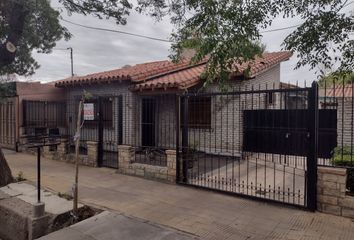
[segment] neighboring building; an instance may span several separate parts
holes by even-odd
[[[47,132],[49,128],[57,128],[58,119],[65,114],[65,106],[61,108],[62,113],[59,112],[59,103],[64,101],[65,99],[64,91],[55,87],[53,84],[42,84],[39,82],[9,82],[11,83],[5,83],[11,85],[13,90],[10,96],[8,96],[0,102],[0,146],[5,148],[16,149],[21,137],[28,134],[34,134],[36,131]],[[66,126],[63,122],[61,125],[63,132]],[[25,104],[28,107],[24,107]]]
[[[319,89],[320,103],[320,109],[331,109],[337,112],[337,119],[335,119],[337,124],[337,146],[354,146],[354,132],[353,128],[354,116],[354,102],[353,84],[349,84],[343,85],[332,86],[325,89],[323,88]]]
[[[89,75],[65,79],[55,82],[55,86],[64,89],[66,94],[69,135],[74,136],[78,102],[84,90],[89,92],[94,96],[85,103],[87,108],[93,109],[94,115],[86,119],[81,135],[83,153],[87,147],[87,142],[97,142],[102,146],[101,165],[106,166],[116,167],[118,145],[124,144],[134,146],[136,153],[144,158],[149,157],[145,148],[166,149],[176,149],[176,123],[177,101],[176,94],[199,91],[204,82],[201,77],[207,63],[206,61],[191,66],[188,61],[183,61],[178,64],[174,64],[169,61],[157,61]],[[242,150],[242,111],[246,109],[278,109],[281,99],[274,93],[243,94],[239,96],[189,97],[189,137],[194,142],[198,138],[198,150],[215,154],[234,155],[240,155]],[[258,57],[252,62],[236,66],[236,70],[227,83],[233,91],[272,89],[280,89],[280,63],[287,60],[292,56],[292,52],[276,52],[272,53],[265,53],[262,58]],[[206,93],[218,91],[218,83],[213,83],[202,90]],[[233,132],[223,130],[223,123],[229,123],[234,120]],[[244,75],[250,63],[250,74]]]

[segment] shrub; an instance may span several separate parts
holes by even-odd
[[[346,146],[344,147],[336,147],[334,150],[332,161],[333,165],[338,166],[352,166],[354,162],[354,147],[352,150],[351,147]],[[353,156],[352,154],[353,152]]]
[[[333,153],[332,163],[336,166],[348,167],[347,172],[347,180],[346,185],[350,195],[354,195],[354,170],[353,166],[354,160],[354,149],[350,147],[346,146],[342,147],[338,147],[334,149],[334,155]]]

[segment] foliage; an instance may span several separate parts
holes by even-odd
[[[187,47],[195,48],[198,52],[193,61],[198,61],[210,55],[210,62],[207,70],[209,83],[217,77],[226,80],[231,65],[250,59],[261,52],[258,45],[253,43],[260,40],[262,29],[269,27],[276,16],[291,17],[299,17],[303,22],[284,40],[284,46],[286,50],[296,51],[300,60],[297,64],[297,68],[308,64],[312,69],[322,64],[327,68],[332,67],[333,62],[337,62],[340,70],[351,70],[354,62],[354,41],[350,41],[348,33],[353,25],[352,17],[340,11],[348,5],[348,1],[334,0],[307,0],[303,1],[271,0],[237,1],[225,0],[214,1],[206,0],[172,1],[171,5],[168,1],[156,0],[146,1],[140,0],[140,10],[145,11],[158,19],[167,15],[172,15],[171,19],[177,28],[173,36],[175,42],[172,47],[174,59],[179,59],[182,48]],[[332,56],[332,51],[341,57]]]
[[[58,196],[61,198],[63,198],[70,201],[73,200],[73,196],[69,193],[64,193],[58,192]]]
[[[349,146],[346,146],[342,147],[336,147],[334,150],[332,161],[333,164],[337,166],[349,166],[353,165],[354,161],[354,148],[352,148]]]
[[[15,84],[11,83],[0,83],[0,101],[5,97],[14,96],[16,93]]]
[[[354,170],[353,166],[354,160],[354,149],[349,146],[345,146],[343,147],[336,147],[334,150],[333,158],[332,159],[332,163],[336,166],[348,167],[347,172],[347,180],[346,184],[348,190],[349,188],[349,193],[354,196]]]
[[[20,171],[17,176],[16,179],[17,182],[26,181],[27,180],[24,176],[23,172],[21,171]]]
[[[12,37],[12,42],[18,40],[16,55],[12,63],[0,68],[0,75],[8,73],[16,73],[20,75],[31,75],[39,66],[38,64],[32,56],[32,51],[35,50],[41,53],[50,53],[52,48],[55,47],[57,41],[63,38],[67,40],[71,37],[66,28],[60,25],[59,18],[60,13],[50,6],[50,1],[44,0],[11,0],[9,1],[2,1],[0,9],[0,36],[0,42],[3,43]],[[18,26],[12,26],[11,23],[16,18],[21,16],[12,16],[15,14],[13,13],[25,15],[22,36],[18,39],[14,39],[12,32],[14,29],[10,29],[10,25],[14,28]],[[14,11],[22,5],[23,7],[23,11],[19,12]]]
[[[349,84],[354,83],[354,72],[335,72],[323,77],[318,81],[319,85],[319,86],[324,87],[324,86],[328,87],[333,85],[337,85]]]
[[[271,25],[275,17],[298,17],[302,23],[284,40],[284,49],[296,51],[299,58],[298,67],[308,65],[313,69],[320,65],[330,68],[336,62],[340,70],[351,70],[354,63],[354,41],[349,39],[348,33],[353,25],[353,18],[342,10],[350,4],[347,0],[310,0],[298,1],[276,0],[254,0],[250,1],[232,0],[138,0],[134,7],[131,0],[59,0],[68,12],[95,16],[99,18],[113,18],[117,24],[126,24],[129,13],[134,9],[141,13],[147,14],[159,20],[168,16],[176,28],[172,36],[172,59],[176,61],[180,59],[183,48],[193,48],[197,52],[192,61],[197,62],[208,56],[209,60],[205,76],[209,82],[219,79],[224,80],[229,77],[231,69],[235,68],[235,63],[240,63],[249,60],[262,53],[263,49],[258,42],[261,40],[263,30]],[[71,34],[58,22],[60,12],[50,7],[47,0],[37,0],[39,5],[35,6],[35,0],[11,0],[0,4],[1,17],[0,22],[0,39],[2,44],[7,37],[10,15],[6,10],[11,9],[11,2],[21,2],[26,8],[26,20],[22,37],[17,49],[16,58],[14,62],[5,68],[1,68],[1,72],[16,72],[20,74],[32,74],[39,66],[31,56],[32,50],[48,53],[55,46],[55,42],[62,38],[69,39]]]

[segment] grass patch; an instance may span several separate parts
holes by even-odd
[[[21,171],[20,171],[15,179],[17,183],[18,182],[25,181],[27,180],[24,176],[23,172]]]

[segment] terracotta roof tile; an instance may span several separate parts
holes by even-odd
[[[353,97],[353,86],[354,84],[349,84],[347,85],[340,85],[333,87],[327,87],[327,89],[326,90],[322,89],[320,89],[320,96],[323,97],[343,97],[343,96],[347,98],[348,97]]]
[[[108,71],[91,74],[84,76],[78,76],[56,81],[55,84],[58,87],[62,87],[75,85],[86,84],[90,84],[104,82],[120,81],[129,80],[133,82],[137,82],[142,81],[147,78],[155,75],[185,67],[189,65],[189,61],[183,61],[177,64],[172,63],[171,61],[166,60],[164,61],[159,61],[140,64],[135,65],[130,67],[117,69]]]
[[[81,76],[66,79],[55,82],[56,87],[64,87],[83,84],[104,83],[116,81],[130,81],[137,84],[131,89],[136,90],[153,89],[158,88],[163,89],[170,88],[185,89],[200,83],[200,76],[206,67],[207,59],[204,59],[201,63],[191,66],[188,60],[175,64],[168,60],[139,64],[126,68],[124,68]],[[282,52],[266,53],[261,57],[257,57],[254,61],[234,66],[235,70],[235,75],[242,75],[249,65],[250,67],[251,78],[263,72],[281,62],[289,59],[292,55],[292,52]]]
[[[132,89],[136,91],[172,88],[181,89],[185,89],[199,84],[201,80],[200,77],[206,66],[206,63],[204,63],[194,66],[190,66],[183,70],[178,71],[170,74],[148,79],[143,83],[136,84]],[[235,75],[242,75],[246,69],[250,66],[250,77],[254,77],[260,74],[283,61],[288,60],[292,56],[291,52],[286,51],[282,52],[265,53],[262,57],[258,57],[253,61],[234,66],[235,70]]]

